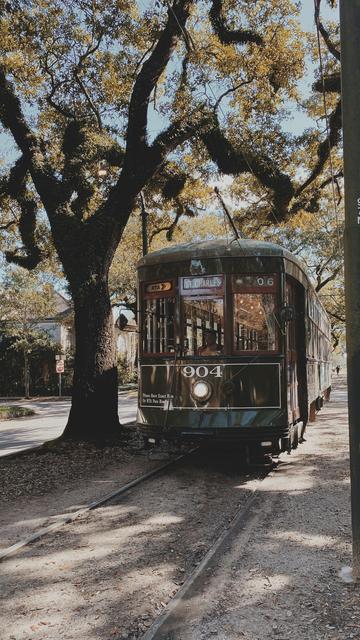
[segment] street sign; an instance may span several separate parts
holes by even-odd
[[[56,371],[59,375],[59,373],[64,373],[64,360],[59,360],[57,361],[56,362]]]

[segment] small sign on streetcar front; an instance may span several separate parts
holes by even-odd
[[[142,284],[142,288],[143,294],[144,299],[151,299],[168,298],[174,296],[175,285],[173,280],[166,280],[162,281],[158,281],[146,282]]]
[[[277,289],[277,279],[276,274],[240,274],[238,275],[232,275],[232,282],[233,290],[243,292],[247,291],[258,292],[271,292]]]
[[[156,293],[160,293],[170,291],[172,288],[172,282],[170,281],[167,281],[163,282],[157,282],[146,284],[145,288],[145,292],[151,294]]]

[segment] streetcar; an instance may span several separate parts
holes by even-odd
[[[330,324],[325,311],[301,263],[287,250],[276,244],[252,240],[233,240],[217,239],[173,246],[145,255],[138,264],[139,340],[139,391],[137,423],[147,442],[156,443],[161,439],[194,441],[199,439],[235,443],[243,447],[249,458],[260,451],[267,455],[275,455],[296,448],[303,438],[306,424],[313,420],[331,391],[331,355]]]

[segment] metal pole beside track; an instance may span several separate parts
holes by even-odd
[[[360,0],[340,0],[341,52],[344,149],[345,205],[345,283],[348,389],[350,448],[351,486],[353,549],[353,579],[360,579]]]
[[[147,214],[144,196],[143,192],[142,191],[140,192],[141,210],[142,235],[142,254],[143,256],[147,255],[148,251],[148,245],[147,222]]]

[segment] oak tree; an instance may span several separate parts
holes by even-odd
[[[159,0],[132,2],[128,0],[12,0],[0,0],[0,120],[3,130],[12,137],[16,148],[1,175],[0,192],[4,227],[16,225],[22,242],[6,252],[7,259],[29,270],[41,262],[44,252],[41,224],[46,214],[51,236],[70,289],[75,311],[76,349],[72,406],[64,437],[101,440],[114,438],[120,433],[117,412],[117,375],[112,315],[108,285],[109,267],[140,194],[173,203],[176,218],[184,214],[188,205],[181,195],[189,179],[205,179],[216,171],[233,176],[247,176],[263,195],[262,218],[267,223],[285,220],[303,208],[316,210],[317,193],[309,195],[308,186],[317,182],[331,150],[339,141],[340,105],[335,92],[330,128],[321,139],[305,135],[302,153],[311,144],[315,159],[306,177],[296,164],[296,142],[281,128],[289,100],[299,100],[298,82],[303,73],[306,44],[298,19],[298,3],[287,0]]]

